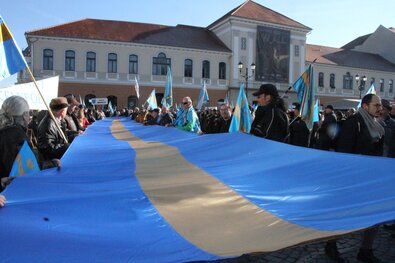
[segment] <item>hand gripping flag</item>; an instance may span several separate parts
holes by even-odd
[[[0,81],[10,76],[27,67],[27,64],[21,52],[13,38],[13,37],[2,17],[0,15],[0,75]]]
[[[168,109],[169,108],[173,105],[172,86],[172,81],[171,70],[169,66],[168,65],[167,72],[166,82],[164,96],[161,102],[163,104],[161,105],[165,105]]]
[[[244,84],[241,84],[240,89],[239,95],[237,101],[237,102],[232,118],[229,130],[229,132],[238,132],[240,131],[245,133],[249,133],[251,128],[252,120],[251,114],[249,108],[248,101],[246,97],[246,95],[244,91]]]
[[[204,82],[201,89],[199,96],[197,105],[197,109],[200,111],[202,109],[203,105],[209,101],[209,98],[206,85],[206,81],[204,81]]]
[[[157,103],[155,89],[151,92],[151,93],[146,102],[147,102],[150,108],[153,109],[158,108]]]
[[[11,170],[9,176],[21,176],[26,174],[35,172],[39,172],[40,170],[38,163],[34,154],[30,148],[26,140],[25,140],[19,152],[16,157]]]
[[[311,63],[306,71],[305,71],[293,85],[293,87],[297,94],[298,100],[301,105],[300,113],[302,120],[304,120],[308,128],[311,130],[313,126],[313,120],[315,100],[314,80],[313,77],[313,68]]]

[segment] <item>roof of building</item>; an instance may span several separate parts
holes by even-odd
[[[368,35],[361,36],[357,38],[352,41],[341,47],[343,49],[353,49],[357,46],[359,46],[363,44],[372,34],[366,34]]]
[[[341,66],[374,70],[382,71],[386,71],[395,72],[395,65],[382,57],[380,55],[356,51],[346,49],[342,49],[322,46],[316,45],[312,45],[306,44],[306,61],[311,62],[317,59],[316,63],[335,65]]]
[[[250,0],[247,0],[242,4],[232,10],[208,26],[209,29],[214,25],[230,17],[238,17],[258,21],[266,22],[274,24],[282,25],[286,26],[299,28],[310,31],[312,29],[279,13],[261,5]]]
[[[50,27],[32,31],[26,33],[27,36],[31,35],[86,39],[147,44],[200,49],[227,52],[231,52],[229,48],[213,33],[206,28],[180,25],[174,27],[162,25],[130,22],[92,19],[85,19]]]

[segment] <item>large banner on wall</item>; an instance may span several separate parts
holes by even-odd
[[[40,96],[33,82],[31,82],[0,89],[0,107],[1,107],[5,99],[11,96],[17,95],[22,97],[26,99],[29,105],[29,109],[40,110],[46,110],[45,105]],[[48,103],[54,98],[58,96],[58,92],[59,76],[54,77],[38,81],[37,80],[37,84],[47,103]]]
[[[268,82],[279,82],[288,83],[289,73],[289,64],[290,42],[290,31],[260,26],[257,27],[257,49],[256,76],[256,80]]]

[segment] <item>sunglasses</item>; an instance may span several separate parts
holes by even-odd
[[[183,102],[184,105],[186,105],[190,102]]]

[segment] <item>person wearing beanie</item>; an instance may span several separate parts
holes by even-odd
[[[286,142],[289,135],[289,120],[286,111],[283,99],[280,98],[276,87],[272,84],[262,84],[257,92],[253,93],[254,96],[257,96],[257,100],[259,105],[255,113],[255,118],[252,124],[250,133],[256,136],[261,137],[272,140],[282,142]]]

